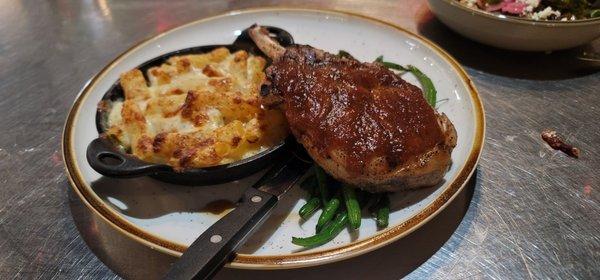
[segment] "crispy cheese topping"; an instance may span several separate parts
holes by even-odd
[[[275,109],[266,110],[261,107],[259,101],[260,87],[265,78],[264,69],[266,62],[262,57],[250,55],[244,51],[230,52],[225,48],[218,48],[206,54],[175,56],[159,67],[150,68],[147,73],[148,82],[140,70],[135,69],[122,74],[120,81],[125,97],[123,101],[111,102],[109,110],[107,135],[116,139],[132,154],[145,161],[168,164],[180,170],[186,168],[211,166],[229,163],[252,156],[280,142],[288,133],[287,123],[282,113]]]

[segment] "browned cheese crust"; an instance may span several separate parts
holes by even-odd
[[[112,104],[101,103],[102,110],[109,110],[109,128],[105,135],[118,139],[132,154],[145,161],[169,164],[177,170],[196,167],[204,167],[233,162],[257,153],[280,142],[287,134],[287,124],[280,110],[263,110],[259,102],[259,89],[265,78],[264,69],[266,62],[262,57],[250,55],[244,51],[230,52],[225,48],[219,48],[207,54],[176,56],[171,58],[163,65],[149,69],[147,73],[148,82],[140,70],[135,69],[122,74],[120,81],[125,97],[125,101]]]

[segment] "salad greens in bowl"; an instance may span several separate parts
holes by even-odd
[[[600,37],[600,20],[599,1],[593,0],[428,0],[430,8],[440,21],[458,33],[475,41],[503,49],[523,51],[551,51],[571,48],[585,44]]]
[[[535,20],[547,20],[570,21],[600,17],[600,3],[594,5],[592,0],[457,0],[462,4],[470,8],[494,13],[500,15],[511,16]]]

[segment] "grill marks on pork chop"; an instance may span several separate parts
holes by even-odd
[[[420,89],[402,80],[399,76],[378,64],[361,63],[355,60],[335,56],[308,46],[292,46],[266,71],[271,84],[271,93],[282,97],[286,117],[295,136],[299,139],[309,138],[321,157],[328,158],[342,156],[342,163],[350,175],[367,174],[369,170],[383,172],[405,163],[437,145],[442,139],[442,132],[437,122],[435,111],[427,104]],[[368,168],[376,158],[382,168]]]

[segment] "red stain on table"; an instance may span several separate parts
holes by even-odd
[[[590,184],[586,184],[585,186],[584,184],[583,193],[586,195],[590,195],[592,191],[592,186]]]
[[[56,166],[62,165],[63,159],[62,161],[62,157],[59,152],[60,151],[54,151],[54,152],[51,157],[51,159],[52,163]]]

